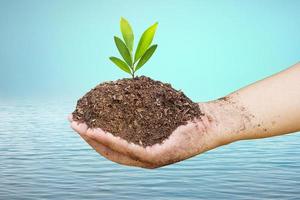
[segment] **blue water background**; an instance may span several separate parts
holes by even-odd
[[[221,199],[300,199],[300,133],[265,139],[239,142],[219,148],[180,163],[155,170],[147,170],[120,166],[104,159],[94,151],[75,133],[70,129],[66,117],[74,108],[77,99],[90,89],[100,82],[129,76],[109,62],[108,57],[118,54],[113,42],[113,35],[121,36],[118,25],[121,15],[131,22],[136,35],[135,46],[143,30],[156,21],[160,22],[153,42],[158,44],[158,48],[152,58],[138,73],[172,84],[177,89],[182,89],[193,101],[204,101],[218,98],[255,81],[280,71],[300,60],[300,1],[296,0],[171,0],[154,0],[150,1],[132,0],[127,1],[115,0],[40,0],[0,0],[0,200],[25,199],[112,199]]]
[[[111,162],[100,156],[80,138],[78,134],[71,130],[66,119],[66,113],[70,112],[74,103],[72,100],[59,99],[37,101],[30,100],[8,101],[0,101],[0,153],[0,199],[79,199],[194,199],[214,199],[218,198],[233,199],[300,199],[300,133],[260,140],[242,141],[219,148],[180,163],[154,170],[141,169],[122,166]]]

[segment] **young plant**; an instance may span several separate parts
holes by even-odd
[[[125,18],[121,18],[120,23],[120,27],[121,31],[124,41],[118,37],[114,35],[114,40],[118,50],[120,54],[124,60],[122,60],[116,57],[110,57],[109,59],[122,70],[130,74],[134,79],[135,75],[135,72],[143,66],[150,58],[153,54],[157,47],[157,44],[151,45],[158,24],[157,22],[151,26],[142,34],[135,52],[133,57],[134,35],[132,29],[129,23]]]

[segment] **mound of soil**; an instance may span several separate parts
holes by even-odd
[[[194,103],[180,91],[174,89],[168,84],[153,80],[144,76],[131,79],[122,79],[115,81],[105,82],[100,84],[83,96],[77,103],[76,109],[73,113],[73,117],[75,121],[84,122],[91,128],[100,128],[124,139],[130,142],[144,146],[150,146],[157,143],[160,143],[170,135],[178,126],[186,124],[188,120],[192,120],[198,118],[202,115],[198,105]]]

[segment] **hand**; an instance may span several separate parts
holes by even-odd
[[[114,137],[110,132],[105,132],[99,128],[93,129],[88,128],[86,124],[73,121],[72,116],[68,117],[71,123],[71,127],[93,148],[100,154],[106,158],[112,161],[120,164],[145,168],[156,168],[178,162],[189,158],[204,152],[222,145],[227,144],[233,141],[233,137],[223,137],[229,134],[224,134],[220,128],[222,127],[219,121],[219,116],[212,110],[217,107],[218,103],[205,103],[203,104],[199,104],[200,109],[206,114],[194,122],[190,121],[185,125],[180,126],[170,135],[168,139],[164,140],[162,144],[156,144],[152,146],[144,147],[136,144],[130,143],[119,137]]]
[[[300,114],[299,93],[300,81],[299,77],[300,71],[300,62],[292,67],[277,74],[243,88],[225,97],[215,101],[204,103],[199,103],[200,109],[204,114],[202,118],[195,122],[189,122],[187,125],[178,127],[162,144],[156,144],[147,148],[134,144],[129,144],[128,142],[109,133],[106,133],[100,129],[90,129],[84,124],[79,124],[72,120],[72,116],[69,117],[72,128],[98,152],[105,157],[113,161],[121,164],[146,168],[155,168],[181,161],[219,146],[240,140],[270,137],[300,131]]]

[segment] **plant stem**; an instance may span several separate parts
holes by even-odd
[[[134,80],[134,72],[135,74],[134,67],[135,63],[134,61],[130,67],[132,71],[132,77]],[[133,56],[131,50],[130,53],[131,59],[133,59]]]
[[[135,73],[133,69],[132,78],[134,79],[135,78],[134,73]]]
[[[135,72],[134,67],[134,62],[131,67],[130,65],[130,67],[132,71],[132,77],[134,80],[135,75],[134,77]]]

